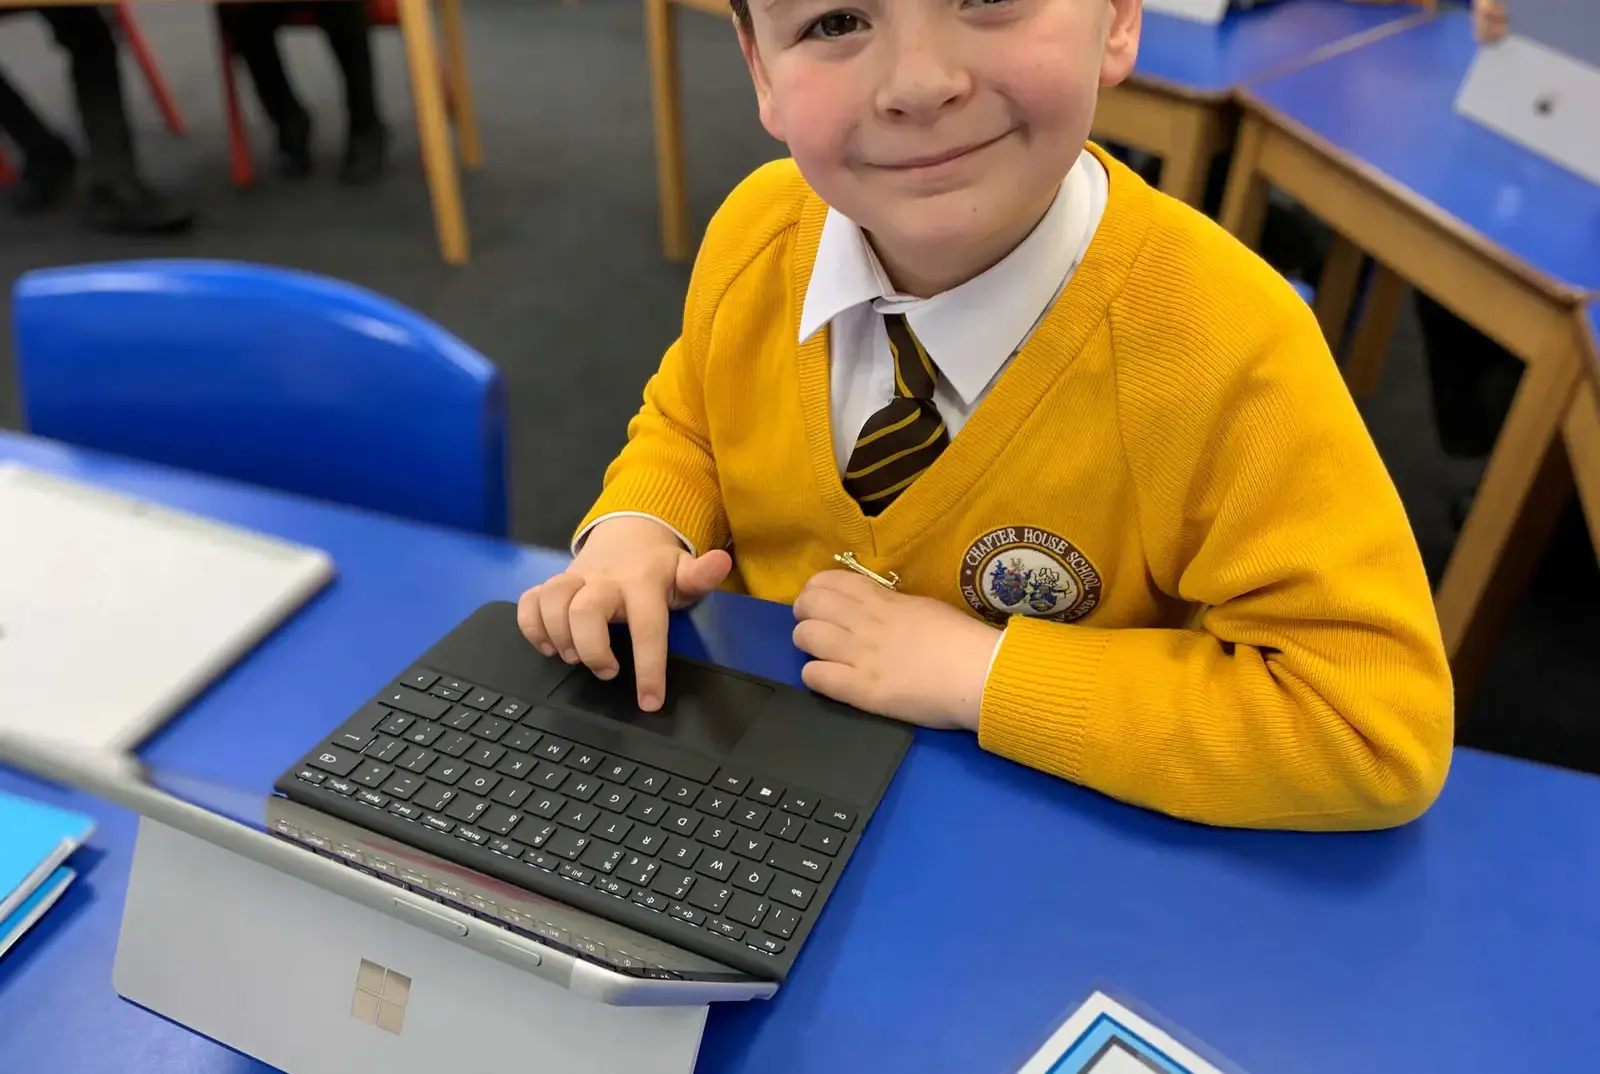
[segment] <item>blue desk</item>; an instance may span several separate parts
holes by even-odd
[[[1282,0],[1230,16],[1215,26],[1145,10],[1135,73],[1126,84],[1101,92],[1094,128],[1098,137],[1140,148],[1163,157],[1162,190],[1195,206],[1201,202],[1211,161],[1233,138],[1229,95],[1242,85],[1417,19],[1417,8],[1409,3],[1365,4],[1334,0]]]
[[[981,753],[966,735],[921,734],[791,979],[775,1001],[715,1009],[699,1066],[703,1072],[895,1071],[1006,1074],[1095,986],[1126,993],[1251,1071],[1309,1074],[1573,1069],[1600,1019],[1593,974],[1600,961],[1600,780],[1463,751],[1439,804],[1417,824],[1389,833],[1320,836],[1220,831],[1169,821]],[[338,582],[213,689],[143,751],[150,761],[209,776],[229,769],[260,790],[311,741],[480,602],[510,596],[559,565],[557,556],[75,452],[0,433],[0,455],[329,549],[341,568]],[[7,1074],[238,1074],[262,1067],[114,997],[109,978],[135,823],[122,811],[0,771],[0,787],[92,811],[101,825],[80,859],[84,877],[0,967],[0,1069]],[[675,627],[674,647],[782,679],[797,676],[786,608],[720,595]]]
[[[1357,394],[1374,383],[1409,284],[1423,290],[1519,356],[1529,367],[1435,597],[1463,709],[1571,487],[1558,458],[1562,426],[1583,368],[1572,320],[1586,292],[1600,287],[1600,188],[1454,113],[1453,101],[1476,51],[1467,13],[1452,11],[1245,88],[1238,94],[1245,112],[1220,222],[1249,244],[1259,237],[1269,183],[1278,187],[1326,221],[1343,238],[1329,261],[1351,267],[1363,252],[1380,264],[1345,372]],[[1319,297],[1319,314],[1325,326],[1346,316]]]

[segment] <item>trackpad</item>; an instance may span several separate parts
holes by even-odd
[[[730,753],[758,719],[773,691],[770,687],[700,665],[669,658],[667,668],[667,693],[662,709],[654,713],[640,712],[630,650],[614,642],[613,648],[621,666],[619,674],[608,682],[598,679],[585,666],[576,667],[552,694],[551,701],[659,734],[684,748],[714,755]]]

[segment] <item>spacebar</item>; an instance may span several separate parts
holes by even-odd
[[[533,709],[523,718],[523,723],[554,734],[702,784],[711,782],[719,766],[706,757],[667,745],[652,733],[622,726],[613,721],[568,710],[559,710],[541,706]]]

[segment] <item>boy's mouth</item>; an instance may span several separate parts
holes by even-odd
[[[1013,132],[1009,130],[999,135],[983,141],[971,143],[959,148],[879,164],[875,166],[886,171],[906,172],[929,169],[957,161],[981,151],[1003,140]]]

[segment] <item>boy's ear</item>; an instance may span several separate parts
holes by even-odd
[[[770,135],[781,142],[785,140],[781,123],[773,106],[771,86],[753,36],[736,17],[735,26],[743,56],[749,69],[757,96],[760,120]]]
[[[1119,85],[1131,74],[1136,61],[1142,23],[1143,0],[1106,0],[1111,10],[1099,83],[1102,87]]]

